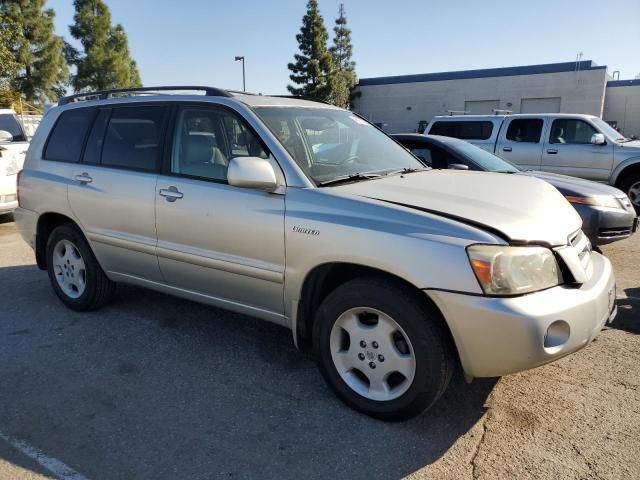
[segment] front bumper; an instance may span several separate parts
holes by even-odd
[[[496,298],[433,290],[426,291],[442,312],[451,330],[465,373],[471,377],[494,377],[518,372],[551,362],[582,348],[596,337],[606,322],[613,320],[616,313],[615,300],[615,280],[611,265],[607,258],[594,252],[592,256],[593,270],[590,280],[579,288],[561,286],[522,296],[510,298]]]
[[[18,206],[16,184],[17,175],[5,176],[0,176],[0,214],[10,213]]]
[[[603,245],[627,238],[635,232],[637,227],[636,222],[636,215],[633,209],[628,210],[572,204],[583,220],[582,230],[588,237],[593,245]]]

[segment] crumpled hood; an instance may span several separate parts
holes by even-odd
[[[566,195],[591,196],[598,195],[610,195],[619,198],[626,196],[622,191],[614,187],[601,183],[574,177],[553,173],[528,170],[521,173],[523,175],[538,178],[550,183],[562,193]]]
[[[404,175],[397,175],[332,187],[335,193],[366,197],[438,214],[485,227],[490,230],[498,231],[505,237],[514,242],[543,242],[553,246],[567,244],[569,236],[581,227],[581,219],[575,210],[553,186],[541,180],[522,175],[510,175],[487,172],[444,170],[430,170]]]

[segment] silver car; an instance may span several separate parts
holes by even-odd
[[[110,300],[117,283],[133,284],[268,320],[291,329],[296,346],[314,351],[325,380],[341,399],[361,412],[383,419],[409,418],[434,404],[444,392],[457,365],[471,378],[504,375],[548,363],[586,346],[615,315],[615,280],[609,260],[592,250],[577,213],[554,187],[536,178],[467,171],[431,170],[371,124],[349,111],[306,100],[234,93],[212,88],[180,87],[181,94],[166,95],[177,86],[129,91],[106,91],[65,98],[45,116],[32,141],[19,181],[19,206],[14,215],[23,238],[33,247],[38,266],[47,272],[56,294],[67,307],[81,311],[97,309]]]

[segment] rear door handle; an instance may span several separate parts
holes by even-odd
[[[83,174],[73,176],[75,180],[81,183],[86,184],[90,183],[94,180],[85,172],[81,173]]]
[[[175,200],[183,198],[183,193],[178,191],[176,187],[175,186],[171,186],[166,189],[160,189],[159,191],[159,195],[165,197],[168,202],[174,202]]]
[[[557,154],[558,152],[558,150],[556,149],[548,149],[547,152],[549,154]]]
[[[503,147],[503,149],[502,150],[506,152],[510,152],[512,151],[512,147]]]

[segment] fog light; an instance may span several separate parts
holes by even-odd
[[[550,325],[547,330],[544,339],[544,347],[547,353],[557,353],[568,340],[570,335],[570,327],[568,323],[562,320],[557,320]]]

